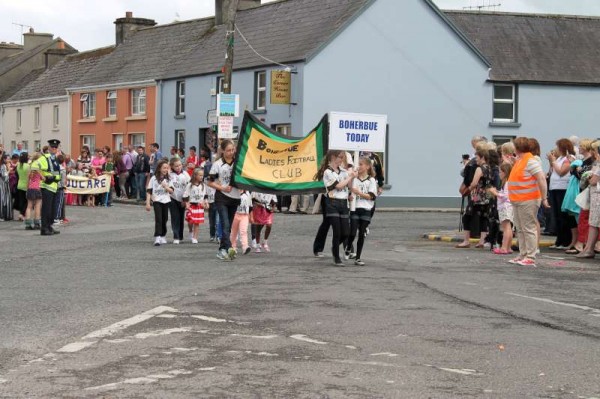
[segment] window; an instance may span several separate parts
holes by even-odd
[[[11,152],[17,149],[17,142],[13,140],[12,142],[11,140],[11,150],[10,150]]]
[[[255,105],[254,110],[266,110],[266,71],[255,72]]]
[[[178,81],[177,84],[176,108],[176,115],[181,115],[181,116],[185,115],[185,81]]]
[[[117,113],[117,92],[115,91],[108,91],[107,96],[107,116],[110,117],[116,117]]]
[[[81,114],[83,119],[90,119],[95,118],[96,104],[96,93],[84,93],[80,95],[80,100],[82,104],[82,112]]]
[[[79,147],[87,146],[89,147],[91,152],[95,152],[94,151],[96,147],[95,142],[95,135],[82,135],[81,138],[81,146]]]
[[[277,125],[272,125],[272,128],[279,133],[286,136],[291,136],[292,132],[291,131],[291,124],[279,124]]]
[[[113,134],[113,148],[117,151],[122,151],[123,149],[123,147],[124,135],[119,133],[120,134]]]
[[[22,111],[21,109],[17,109],[16,112],[16,130],[20,132],[22,128]]]
[[[35,107],[34,110],[34,130],[39,130],[40,128],[40,107]]]
[[[132,115],[145,115],[146,111],[146,89],[131,89],[132,106],[131,111]]]
[[[516,136],[500,135],[496,135],[492,136],[492,141],[498,146],[500,146],[505,143],[510,142],[516,138]]]
[[[509,123],[517,121],[516,112],[516,85],[496,84],[494,86],[493,111],[493,122],[505,122]]]
[[[221,94],[224,93],[224,77],[222,76],[218,76],[216,82],[216,92],[217,94]]]
[[[145,147],[145,134],[143,133],[132,133],[134,134],[130,134],[130,144],[136,147],[141,146]]]
[[[58,128],[59,124],[59,107],[58,105],[54,105],[53,108],[53,128]]]
[[[41,151],[41,140],[35,140],[34,142],[34,146],[33,150],[37,152]]]
[[[28,152],[29,151],[28,142],[27,140],[23,140],[22,142],[21,140],[23,152],[24,151]]]
[[[186,148],[185,143],[185,138],[186,134],[185,130],[176,130],[175,133],[175,137],[174,144],[177,149],[181,148],[185,149]]]

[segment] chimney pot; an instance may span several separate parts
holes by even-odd
[[[33,27],[30,27],[29,29],[29,33],[34,33],[34,31]]]
[[[131,11],[127,11],[126,14],[126,18],[131,18],[133,17],[133,13]]]

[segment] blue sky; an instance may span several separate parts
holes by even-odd
[[[36,32],[54,33],[81,51],[88,50],[113,44],[114,40],[114,28],[113,21],[117,18],[125,16],[125,11],[132,11],[135,16],[155,19],[160,24],[169,23],[173,21],[206,17],[214,14],[214,0],[113,0],[93,1],[71,0],[0,0],[0,41],[21,43],[21,27],[12,24],[17,23],[33,26]],[[498,11],[575,14],[600,16],[600,0],[434,0],[440,8],[461,9],[466,6],[476,6],[482,4],[502,4]],[[398,0],[402,1],[419,1],[417,0]]]

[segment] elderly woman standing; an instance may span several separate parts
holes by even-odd
[[[525,137],[519,137],[514,140],[516,159],[508,181],[508,194],[514,210],[514,220],[517,230],[520,255],[508,262],[525,266],[535,266],[535,261],[538,240],[536,222],[537,212],[542,198],[544,206],[548,207],[546,179],[541,164],[530,151],[529,139]]]

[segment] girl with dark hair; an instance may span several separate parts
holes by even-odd
[[[230,240],[231,228],[235,214],[240,203],[240,194],[239,190],[231,185],[231,178],[233,171],[233,165],[235,158],[235,148],[232,140],[223,140],[220,145],[222,157],[213,163],[208,176],[209,181],[208,185],[216,190],[214,205],[222,226],[223,234],[221,239],[217,258],[223,260],[233,260],[236,254]]]
[[[26,194],[27,190],[28,176],[30,167],[28,163],[28,152],[22,152],[19,156],[19,162],[16,168],[16,173],[18,181],[17,184],[17,188],[15,196],[13,208],[19,211],[19,220],[21,221],[25,220],[26,211],[27,209],[27,201]]]
[[[171,226],[173,234],[173,244],[179,244],[182,239],[183,241],[183,235],[185,220],[185,205],[183,201],[185,191],[187,186],[191,179],[187,172],[183,170],[183,167],[181,159],[173,157],[169,163],[171,171],[169,177],[172,182],[174,190],[171,194],[171,201],[169,204],[169,208],[171,216]]]
[[[153,207],[155,218],[155,230],[154,235],[155,239],[154,246],[159,246],[167,243],[166,237],[169,206],[171,199],[170,195],[174,190],[173,184],[169,177],[169,165],[167,160],[161,159],[158,163],[154,174],[151,178],[147,186],[146,205],[146,210],[149,212]]]
[[[11,167],[11,161],[10,157],[6,154],[4,154],[1,159],[0,170],[0,220],[8,221],[13,219],[13,204],[10,186],[9,176]]]
[[[348,186],[356,174],[353,170],[349,172],[341,167],[346,158],[345,151],[330,150],[324,159],[319,170],[313,179],[318,180],[322,180],[326,190],[324,214],[332,228],[333,233],[332,246],[332,253],[335,266],[341,267],[344,266],[339,253],[339,247],[348,237],[350,228],[349,221],[349,210],[348,205],[349,193]]]

